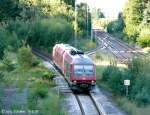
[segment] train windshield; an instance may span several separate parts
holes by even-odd
[[[93,76],[94,74],[94,70],[93,65],[74,65],[74,75],[77,76]]]

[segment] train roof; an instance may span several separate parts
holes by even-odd
[[[88,56],[84,54],[85,55],[76,55],[72,57],[73,61],[71,61],[75,64],[93,64],[93,62]]]
[[[56,44],[63,49],[69,56],[70,57],[72,58],[72,63],[77,64],[93,64],[93,61],[90,59],[92,58],[90,58],[85,54],[83,54],[85,53],[73,47],[68,44]]]

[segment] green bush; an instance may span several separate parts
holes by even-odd
[[[5,50],[4,54],[2,62],[3,62],[3,68],[8,71],[11,71],[15,69],[16,63],[15,61],[17,60],[15,59],[14,58],[11,54],[10,52],[6,51]]]
[[[4,54],[4,51],[7,46],[7,40],[6,42],[7,36],[8,38],[7,31],[4,29],[0,28],[0,58],[1,60]]]
[[[24,70],[28,69],[35,66],[37,62],[37,58],[33,55],[29,46],[26,47],[24,46],[20,48],[17,55],[18,60],[18,64],[21,69]]]
[[[60,108],[60,98],[57,94],[53,93],[49,93],[49,97],[42,100],[40,100],[39,111],[40,111],[40,115],[64,115],[66,114],[62,114]]]
[[[117,66],[111,65],[107,67],[104,71],[102,75],[102,81],[108,81],[110,78],[112,74],[112,72],[117,70],[119,68],[115,67]]]
[[[133,58],[131,62],[128,63],[128,68],[133,77],[135,77],[140,74],[141,71],[143,67],[141,66],[143,66],[142,62],[140,58]]]
[[[124,28],[124,24],[123,19],[119,18],[118,20],[111,22],[107,25],[107,32],[110,33],[115,33],[122,32]]]
[[[148,105],[146,104],[150,103],[150,98],[149,100],[150,94],[147,92],[148,90],[144,88],[141,89],[143,90],[141,90],[135,95],[135,99],[137,103],[139,106],[142,105]]]
[[[30,33],[27,42],[28,40],[28,43],[34,47],[38,47],[39,48],[43,47],[47,49],[47,50],[51,50],[52,46],[56,43],[59,43],[68,41],[72,36],[72,28],[70,24],[64,20],[62,19],[57,18],[54,18],[50,19],[45,19],[35,22],[32,28],[32,31]]]
[[[16,51],[21,45],[21,43],[15,33],[11,33],[4,28],[2,28],[4,29],[0,28],[0,58],[1,60],[4,54],[4,51],[7,47],[7,49],[10,48],[11,48],[11,49]]]
[[[130,77],[127,72],[123,71],[122,71],[117,67],[113,65],[111,65],[107,67],[104,71],[102,75],[102,81],[103,81],[111,88],[115,95],[116,94],[124,94],[124,85],[123,83],[125,79],[130,79]]]
[[[149,78],[150,72],[149,70],[150,66],[150,58],[148,55],[147,57],[141,58],[135,58],[129,63],[128,68],[128,72],[129,70],[131,77],[132,75],[132,82],[131,93],[130,98],[134,100],[140,105],[145,105],[149,103],[150,103],[149,97],[150,95],[150,76]]]
[[[139,37],[137,41],[140,46],[145,47],[150,47],[150,29],[148,28],[144,28],[143,30],[143,27],[140,33]]]
[[[109,80],[108,78],[108,83],[110,87],[113,91],[115,93],[119,93],[123,92],[123,86],[124,88],[123,83],[123,78],[122,80],[123,76],[122,78],[122,72],[118,69],[117,68],[111,71],[113,72],[110,74]]]
[[[43,73],[42,78],[50,81],[54,78],[54,73],[52,71],[47,70],[43,71],[42,75]]]
[[[33,73],[31,74],[37,78],[42,78],[44,80],[52,81],[52,80],[55,76],[53,72],[44,67],[40,67],[33,69],[31,73]]]
[[[43,98],[42,99],[47,97],[48,95],[48,85],[41,81],[36,81],[38,82],[33,82],[29,87],[28,99],[27,97],[28,101],[28,105],[30,109],[35,109],[36,108],[38,103],[37,102],[39,98]]]

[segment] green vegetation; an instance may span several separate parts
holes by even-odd
[[[88,51],[96,48],[96,43],[92,41],[89,39],[77,39],[76,43],[76,47],[74,43],[72,43],[73,39],[70,43],[73,47],[74,46],[79,49],[83,51]]]
[[[51,90],[55,85],[52,80],[55,77],[53,72],[47,69],[42,65],[41,61],[36,58],[32,53],[30,47],[38,48],[49,53],[51,53],[53,46],[57,43],[68,43],[74,36],[74,31],[78,31],[77,32],[78,37],[82,42],[81,37],[87,37],[90,35],[91,23],[91,15],[89,11],[87,12],[87,4],[78,4],[77,9],[78,13],[77,14],[77,20],[78,24],[77,26],[78,30],[75,30],[76,23],[75,22],[75,0],[1,0],[0,3],[0,109],[1,107],[1,96],[3,91],[1,89],[3,86],[3,90],[10,88],[14,89],[16,88],[18,92],[25,92],[27,96],[22,96],[23,100],[27,99],[27,104],[25,108],[30,109],[39,110],[39,115],[56,115],[61,114],[59,104],[60,98],[53,89]],[[11,105],[11,110],[20,109],[24,109],[19,103],[15,102]],[[95,43],[86,40],[85,41],[90,43],[88,45],[86,42],[86,48],[82,48],[85,50],[96,47]],[[19,97],[18,93],[16,93],[17,98]],[[87,16],[88,13],[88,19],[84,18]]]
[[[108,32],[114,35],[114,36],[122,39],[129,42],[130,43],[136,43],[140,45],[142,47],[149,47],[150,45],[150,2],[147,0],[129,0],[125,6],[124,10],[122,14],[120,13],[117,21],[111,22],[107,27]]]
[[[91,33],[91,15],[89,11],[89,6],[85,3],[80,3],[82,4],[78,4],[77,7],[77,33],[78,37],[82,36],[80,37],[86,37],[84,36],[88,37]]]
[[[102,13],[100,8],[96,9],[98,8],[93,8],[92,11],[92,18],[94,19],[105,18],[104,14]]]
[[[54,77],[54,73],[43,66],[40,60],[35,57],[31,52],[31,50],[29,46],[25,47],[25,45],[18,50],[17,54],[9,50],[5,51],[4,56],[2,61],[0,61],[0,71],[0,92],[2,92],[1,88],[3,87],[4,89],[8,87],[12,87],[17,88],[18,91],[21,92],[25,90],[26,88],[27,92],[26,90],[27,97],[21,97],[23,98],[27,98],[27,105],[23,105],[27,107],[24,107],[30,110],[38,110],[39,114],[47,115],[51,114],[51,110],[52,111],[57,115],[61,113],[60,111],[59,104],[59,98],[56,91],[50,91],[55,85],[53,81],[52,80]],[[14,110],[21,106],[21,105],[17,103],[13,103],[13,105],[11,105],[13,111],[14,108]],[[50,110],[46,109],[46,108],[50,107]],[[0,94],[0,101],[2,97]],[[2,81],[3,83],[3,84],[1,83]],[[48,107],[46,106],[49,105]]]
[[[143,115],[148,115],[150,102],[149,98],[150,94],[149,92],[150,86],[150,76],[149,78],[150,72],[149,73],[150,63],[150,58],[149,56],[145,56],[147,57],[141,59],[139,58],[135,58],[128,64],[128,68],[119,68],[114,64],[112,64],[106,67],[102,66],[97,67],[98,85],[107,89],[113,93],[118,103],[121,107],[122,108],[130,114],[133,115],[135,115],[135,113],[139,112],[138,114],[140,115],[140,113],[145,114]],[[125,97],[126,89],[125,91],[124,81],[125,79],[129,79],[131,81],[131,85],[129,87],[129,93],[128,97]],[[140,112],[141,110],[143,112]],[[142,108],[144,107],[145,109]]]
[[[131,101],[124,97],[123,98],[118,96],[119,97],[115,98],[118,104],[122,109],[126,111],[128,115],[149,115],[150,110],[150,106],[142,107],[137,106],[137,104]]]

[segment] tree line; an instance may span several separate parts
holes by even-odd
[[[107,27],[108,32],[120,37],[121,38],[131,43],[136,43],[140,45],[142,47],[149,47],[150,45],[150,1],[148,0],[128,0],[122,13],[119,14],[118,19],[119,20],[110,23]]]
[[[19,48],[22,44],[22,40],[23,41],[32,46],[50,51],[55,43],[68,42],[69,40],[74,38],[75,24],[76,24],[75,19],[75,0],[1,0],[0,3],[0,39],[0,58],[4,57],[3,56],[4,49],[8,48],[13,49]],[[88,29],[88,34],[90,34],[90,29],[91,25],[90,18],[91,18],[90,13],[84,8],[88,8],[87,4],[80,4],[76,7],[78,12],[77,15],[77,21],[78,25],[77,32],[78,37],[82,36],[83,38],[86,34],[86,33]],[[88,25],[86,24],[87,20],[88,20],[89,24]],[[88,19],[86,19],[85,16],[88,15]]]

